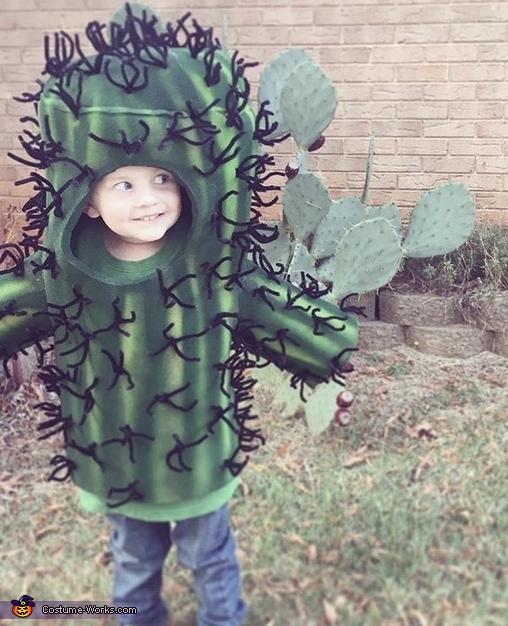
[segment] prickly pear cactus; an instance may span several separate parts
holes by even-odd
[[[374,139],[370,140],[366,177],[362,198],[349,197],[333,200],[325,184],[318,175],[307,171],[308,153],[321,147],[324,142],[323,132],[332,120],[337,106],[337,93],[331,81],[303,50],[285,50],[266,67],[261,76],[258,99],[261,107],[266,106],[272,111],[275,129],[273,138],[289,131],[299,150],[294,160],[286,169],[288,179],[282,199],[283,219],[281,226],[281,242],[270,244],[268,255],[273,263],[282,265],[293,278],[310,272],[331,289],[334,299],[353,293],[362,293],[380,288],[388,283],[400,267],[405,257],[421,257],[447,254],[466,241],[474,225],[475,205],[469,191],[460,183],[448,183],[424,194],[414,208],[406,237],[402,237],[402,222],[399,209],[393,204],[369,207],[367,200],[374,155]]]
[[[259,105],[273,111],[274,128],[272,139],[290,133],[299,151],[286,168],[287,182],[282,201],[283,219],[279,225],[280,239],[267,245],[267,256],[275,266],[283,267],[290,280],[297,283],[306,275],[316,277],[321,284],[329,288],[329,298],[336,301],[352,293],[364,293],[375,290],[389,283],[407,257],[425,257],[445,254],[454,250],[467,240],[474,225],[475,204],[467,188],[460,183],[447,183],[422,195],[413,210],[407,233],[404,238],[400,211],[396,205],[368,206],[367,201],[374,158],[374,138],[370,140],[365,183],[361,199],[352,197],[332,199],[325,184],[318,175],[307,171],[308,153],[320,148],[325,141],[323,133],[332,120],[337,107],[337,93],[332,83],[303,50],[284,51],[267,66],[260,78]],[[320,432],[330,423],[332,416],[323,413],[323,407],[329,403],[331,391],[325,387],[317,389],[304,408],[311,431]]]

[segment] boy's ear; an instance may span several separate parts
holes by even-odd
[[[83,212],[91,218],[98,218],[100,215],[96,208],[92,205],[93,204],[87,203],[83,209]]]

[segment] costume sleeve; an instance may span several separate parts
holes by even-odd
[[[356,348],[358,337],[358,323],[355,315],[322,298],[313,296],[308,290],[303,290],[279,278],[270,276],[260,268],[253,264],[242,278],[242,288],[240,294],[239,329],[243,342],[254,353],[271,361],[279,367],[295,374],[306,383],[312,384],[325,381],[337,374]]]
[[[42,272],[35,269],[39,266],[38,252],[25,259],[23,264],[0,275],[0,359],[7,359],[37,342],[46,338],[51,334],[50,318],[47,314],[47,307]]]

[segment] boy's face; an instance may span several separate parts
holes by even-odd
[[[149,257],[163,247],[166,233],[177,221],[181,212],[181,198],[179,185],[171,173],[160,168],[136,166],[124,166],[103,177],[95,186],[91,194],[88,205],[83,210],[91,218],[101,217],[107,228],[105,240],[108,248],[112,254],[126,260],[138,260]]]

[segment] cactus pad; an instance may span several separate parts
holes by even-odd
[[[280,100],[281,92],[287,78],[296,67],[311,60],[308,54],[303,49],[297,48],[293,48],[282,52],[266,66],[261,74],[258,93],[258,101],[260,105],[265,101],[269,101],[269,108],[272,113],[271,121],[277,123],[277,129],[271,133],[271,138],[277,138],[290,131],[285,122],[280,109]]]
[[[298,239],[302,240],[309,236],[317,227],[329,210],[331,201],[328,189],[319,177],[312,173],[304,172],[288,182],[285,188],[283,198],[283,210],[290,226]]]
[[[333,284],[333,294],[337,297],[342,297],[351,293],[365,293],[379,288],[387,284],[399,268],[403,257],[400,236],[389,221],[383,218],[374,218],[362,222],[354,226],[344,234],[337,247],[335,258],[335,268]]]
[[[320,259],[328,257],[334,254],[339,240],[344,233],[354,225],[368,218],[367,207],[357,198],[350,197],[331,202],[330,209],[317,228],[314,237],[312,245],[312,254],[316,259]]]
[[[334,118],[338,100],[336,90],[333,84],[323,71],[312,62],[307,62],[296,67],[287,78],[280,95],[280,108],[285,122],[298,146],[303,150],[307,150],[320,136]]]
[[[447,183],[424,194],[420,199],[413,210],[407,235],[404,242],[404,255],[419,258],[445,254],[455,249],[464,243],[469,236],[474,225],[475,213],[475,204],[467,188],[460,183]]]
[[[402,222],[399,209],[396,205],[392,204],[385,204],[380,206],[371,206],[367,207],[367,214],[369,218],[373,218],[382,217],[390,222],[397,232],[402,233]]]
[[[268,260],[277,271],[277,265],[282,265],[285,269],[290,261],[291,245],[289,235],[282,227],[280,223],[277,225],[279,233],[278,237],[273,241],[263,244],[264,252]]]
[[[295,249],[288,270],[291,281],[298,285],[301,281],[301,274],[314,276],[316,272],[315,267],[315,260],[310,253],[305,245],[299,242],[295,245]]]
[[[318,386],[315,390],[309,397],[305,405],[305,418],[310,431],[316,435],[322,433],[330,424],[333,419],[336,406],[337,386],[332,384],[327,384]]]

